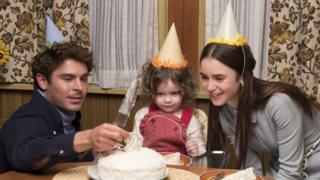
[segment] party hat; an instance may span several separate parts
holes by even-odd
[[[188,65],[187,61],[185,60],[181,50],[178,37],[174,23],[173,23],[162,46],[157,56],[155,56],[152,60],[152,65],[156,67],[156,68],[160,68],[162,67],[175,69],[184,68]]]
[[[225,12],[222,20],[220,23],[218,30],[214,37],[215,38],[209,39],[210,44],[211,42],[218,43],[232,45],[238,46],[242,46],[247,44],[247,40],[243,37],[241,35],[238,31],[237,26],[232,8],[231,3],[231,1],[229,1]]]
[[[60,42],[64,41],[64,37],[61,32],[51,19],[50,17],[46,16],[46,42],[49,43]]]

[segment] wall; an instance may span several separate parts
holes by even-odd
[[[123,97],[126,90],[121,89],[119,90],[106,91],[94,92],[89,92],[89,93],[84,103],[81,111],[82,113],[82,125],[83,129],[91,128],[95,126],[104,122],[111,122],[115,118]],[[28,88],[15,90],[9,89],[0,89],[0,127],[17,108],[23,104],[27,103],[30,99],[32,95],[32,87]],[[207,96],[203,93],[198,95],[197,106],[205,111],[207,111],[208,100],[204,97]],[[132,114],[134,115],[137,110],[142,107],[144,103],[138,100],[134,107]],[[126,128],[128,130],[132,130],[133,120],[131,116],[129,122]]]

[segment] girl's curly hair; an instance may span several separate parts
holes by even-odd
[[[154,103],[153,96],[157,94],[157,89],[160,84],[170,79],[173,83],[181,87],[183,98],[182,102],[180,106],[182,108],[187,106],[189,107],[193,107],[195,102],[196,86],[192,77],[192,71],[190,67],[177,69],[164,68],[164,67],[159,68],[155,68],[152,64],[148,62],[143,65],[142,72],[142,83],[141,96],[145,101],[149,101],[151,105]]]

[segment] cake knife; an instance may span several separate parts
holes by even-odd
[[[141,84],[141,78],[140,73],[139,73],[136,78],[132,81],[123,99],[122,98],[122,102],[118,111],[118,113],[114,121],[114,123],[121,127],[125,127],[129,119],[132,109],[133,108],[139,92]],[[96,156],[93,161],[96,164],[102,153],[100,152],[99,151],[96,155]],[[124,148],[125,145],[121,146],[118,148]]]
[[[140,73],[139,73],[136,78],[132,81],[123,99],[122,98],[122,102],[118,111],[118,113],[114,121],[114,123],[121,127],[125,127],[128,121],[132,110],[135,104],[140,88],[141,84],[141,80]]]

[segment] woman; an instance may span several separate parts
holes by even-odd
[[[211,42],[203,50],[200,59],[200,73],[202,86],[208,91],[211,102],[209,111],[208,140],[207,148],[209,152],[216,149],[221,149],[223,142],[219,141],[222,135],[235,147],[239,168],[254,167],[258,173],[262,173],[262,166],[259,156],[259,152],[267,152],[271,154],[270,169],[267,173],[275,179],[301,179],[305,178],[316,179],[320,179],[320,112],[316,107],[297,87],[287,84],[279,82],[270,82],[254,77],[253,72],[256,62],[247,44],[234,45],[220,42]]]

